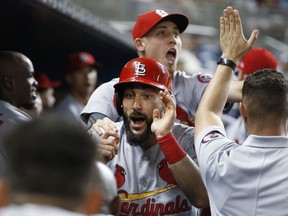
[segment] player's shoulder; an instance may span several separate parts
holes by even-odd
[[[193,136],[194,138],[194,127],[188,126],[184,124],[176,122],[175,122],[173,126],[173,127],[172,131],[175,137],[182,137],[184,135]]]
[[[119,82],[119,78],[114,78],[109,81],[103,83],[98,86],[93,93],[96,92],[103,91],[105,89],[114,89],[114,85]],[[114,90],[113,91],[114,93]]]
[[[109,81],[105,82],[102,84],[100,84],[105,86],[106,85],[110,85],[114,86],[115,84],[119,82],[119,78],[114,78]]]

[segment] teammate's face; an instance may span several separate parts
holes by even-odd
[[[43,104],[43,108],[47,109],[51,109],[53,108],[56,101],[54,94],[54,90],[53,88],[49,88],[47,89],[46,89],[42,92],[40,94]]]
[[[142,38],[137,40],[141,40],[140,46],[138,46],[136,41],[136,46],[140,54],[140,57],[146,57],[154,59],[165,65],[171,74],[176,70],[180,52],[181,52],[182,44],[180,36],[179,30],[175,23],[169,21],[165,21],[158,24],[147,34]]]
[[[82,68],[68,75],[67,79],[69,83],[71,86],[71,91],[75,94],[81,97],[86,97],[91,95],[95,88],[97,83],[97,72],[95,68],[91,67],[84,67],[86,68]]]
[[[23,56],[23,61],[22,70],[14,77],[15,87],[16,88],[15,93],[16,98],[17,96],[17,101],[15,105],[19,107],[21,106],[27,109],[31,109],[34,107],[36,98],[37,96],[37,88],[38,82],[35,80],[34,75],[34,70],[32,62],[27,58]]]
[[[140,145],[144,143],[150,138],[152,133],[151,130],[151,125],[153,121],[153,110],[156,109],[162,110],[162,103],[161,99],[159,95],[159,90],[155,88],[143,88],[143,86],[137,86],[139,87],[129,88],[124,91],[123,99],[124,122],[127,135],[128,142],[131,144],[138,144]]]

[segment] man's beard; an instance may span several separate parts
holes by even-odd
[[[26,109],[31,110],[35,108],[36,104],[35,99],[33,102],[22,104],[22,107]]]
[[[134,145],[138,145],[140,146],[148,140],[151,136],[153,134],[151,130],[151,126],[153,122],[153,119],[147,119],[149,118],[145,115],[141,113],[133,111],[135,112],[131,113],[135,116],[138,116],[142,118],[145,118],[145,120],[147,124],[146,128],[144,132],[140,134],[134,134],[131,129],[130,126],[131,119],[128,119],[128,117],[124,115],[124,125],[127,137],[129,144]]]

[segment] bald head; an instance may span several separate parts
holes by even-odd
[[[0,99],[5,101],[17,107],[22,106],[29,109],[34,106],[34,102],[36,98],[37,82],[34,78],[34,69],[32,63],[28,57],[18,52],[8,51],[0,51]]]
[[[30,71],[34,71],[33,65],[29,58],[22,54],[18,52],[8,51],[0,51],[0,75],[5,76],[14,76],[16,75],[25,69],[29,69]]]

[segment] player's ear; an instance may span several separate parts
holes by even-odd
[[[136,38],[134,42],[135,44],[136,50],[139,51],[144,51],[145,47],[145,43],[143,39],[141,38]]]
[[[14,86],[13,78],[11,77],[6,76],[2,76],[1,79],[1,86],[4,86],[2,87],[6,89],[6,90],[11,92],[12,90],[13,92]]]
[[[120,96],[121,93],[117,92],[115,92],[114,97],[114,104],[119,115],[122,116],[124,115],[123,111],[123,107],[122,98]]]
[[[240,102],[239,109],[240,112],[243,119],[246,124],[247,121],[247,113],[246,109],[245,104],[242,103],[244,102]]]

